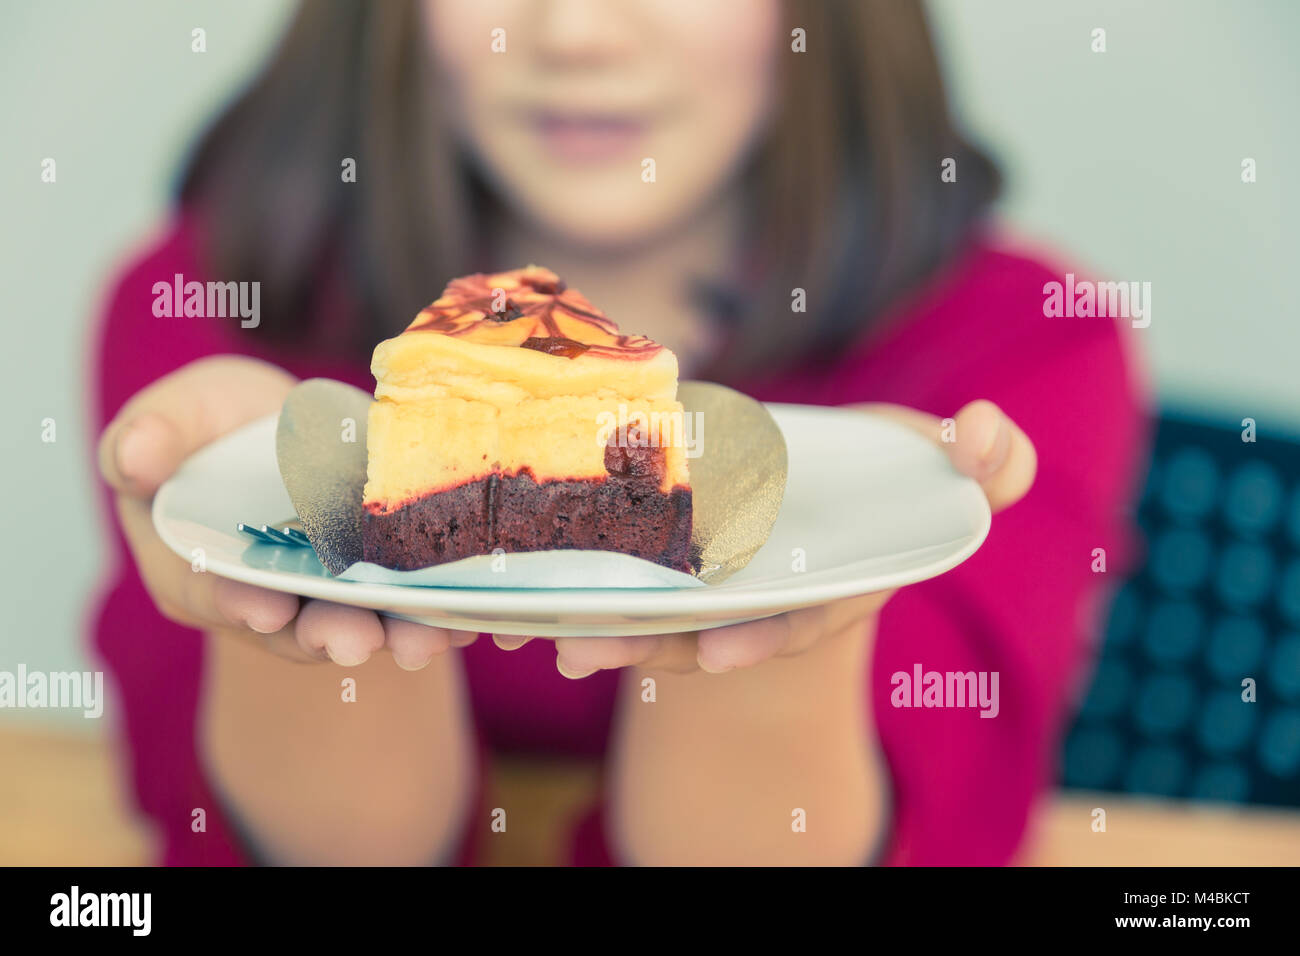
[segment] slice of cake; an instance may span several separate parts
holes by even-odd
[[[409,570],[484,554],[561,549],[620,551],[680,570],[691,571],[692,500],[686,462],[682,407],[676,400],[678,363],[671,351],[642,336],[622,335],[615,324],[547,269],[531,266],[522,270],[458,278],[399,335],[377,345],[371,365],[377,384],[368,424],[368,479],[364,490],[363,559],[391,569]]]

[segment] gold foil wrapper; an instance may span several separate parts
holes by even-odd
[[[688,381],[680,383],[677,397],[703,434],[695,434],[702,454],[688,461],[693,505],[693,547],[700,563],[697,576],[707,583],[719,583],[743,568],[767,539],[781,506],[788,472],[787,449],[780,429],[762,404],[734,390],[712,383]]]
[[[367,469],[366,428],[372,396],[349,385],[328,379],[309,379],[292,389],[284,402],[277,425],[276,452],[281,476],[301,524],[324,568],[336,576],[362,559],[362,501]]]
[[[767,539],[781,506],[788,469],[786,446],[778,426],[761,403],[719,384],[688,381],[680,384],[678,396],[689,420],[684,434],[695,449],[688,452],[693,511],[692,553],[699,560],[698,580],[715,585],[744,567]],[[366,475],[366,425],[371,395],[345,384],[323,378],[301,382],[288,396],[281,410],[276,439],[279,469],[302,526],[324,568],[339,576],[362,559],[361,532],[362,498]],[[393,584],[409,584],[408,572],[391,572]],[[376,580],[373,567],[365,579]],[[584,587],[581,576],[572,585]]]

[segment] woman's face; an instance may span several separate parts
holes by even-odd
[[[510,208],[561,240],[604,247],[632,245],[689,220],[727,183],[765,122],[773,95],[779,24],[778,0],[423,0],[424,28],[458,135]]]

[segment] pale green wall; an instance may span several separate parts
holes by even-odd
[[[956,99],[973,128],[986,136],[1005,160],[1011,183],[1005,214],[1017,225],[1059,247],[1103,278],[1152,281],[1153,322],[1140,334],[1163,401],[1205,407],[1230,420],[1248,416],[1300,428],[1300,335],[1292,278],[1300,252],[1297,159],[1300,154],[1300,4],[1290,0],[1092,0],[940,0],[932,3]],[[1257,161],[1258,182],[1246,186],[1239,178],[1243,156]],[[1092,54],[1090,34],[1095,26],[1106,29],[1107,53]]]
[[[6,311],[4,348],[0,348],[0,387],[5,405],[0,501],[5,501],[0,556],[4,606],[0,621],[0,669],[12,671],[20,660],[35,671],[88,668],[82,647],[89,592],[106,574],[107,551],[92,474],[87,421],[87,330],[106,280],[131,250],[145,240],[163,212],[173,172],[186,143],[225,96],[260,61],[290,6],[264,0],[126,0],[122,2],[11,0],[0,7],[0,145],[0,301]],[[63,711],[0,710],[0,720],[55,720],[83,727],[91,723]],[[191,53],[191,31],[196,26],[207,29],[207,54]],[[40,182],[41,161],[48,156],[57,160],[57,183]],[[56,421],[57,442],[42,444],[39,423],[48,417]]]
[[[1286,0],[1151,0],[1109,3],[1056,0],[935,0],[932,10],[960,110],[1006,162],[1011,186],[1004,209],[1012,224],[1100,277],[1153,282],[1154,322],[1139,335],[1164,400],[1206,406],[1229,420],[1248,416],[1300,429],[1300,381],[1292,274],[1300,252],[1296,237],[1299,67],[1291,45],[1300,34],[1300,5]],[[6,501],[0,571],[6,610],[0,634],[0,666],[55,670],[84,667],[80,646],[87,591],[105,570],[83,411],[87,323],[106,275],[158,219],[179,151],[214,107],[262,57],[289,9],[284,0],[128,0],[116,3],[15,1],[0,11],[0,134],[0,298],[7,312],[0,378],[7,409],[0,500]],[[1248,155],[1258,161],[1259,183],[1246,187],[1239,180],[1239,161]],[[58,184],[39,182],[42,158],[57,159]],[[208,53],[190,52],[190,29],[207,30]],[[1108,52],[1089,52],[1092,28],[1106,28]],[[56,419],[58,442],[41,444],[40,421]],[[0,721],[34,716],[0,711]]]

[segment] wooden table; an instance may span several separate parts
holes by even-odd
[[[0,865],[148,865],[155,853],[150,829],[129,812],[126,784],[111,743],[103,737],[11,725],[0,728]],[[1056,795],[1042,807],[1019,861],[1026,865],[1300,865],[1300,813],[1139,800],[1105,793]],[[509,818],[510,838],[485,840],[489,863],[496,865],[544,865],[560,862],[565,825],[587,806],[598,781],[598,768],[591,764],[553,764],[511,758],[495,761],[488,805],[518,807]],[[1092,831],[1093,809],[1106,810],[1106,832]]]

